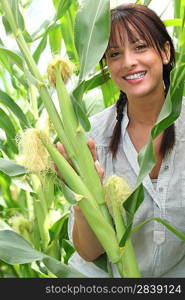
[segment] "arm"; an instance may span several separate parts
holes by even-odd
[[[80,206],[75,206],[74,209],[74,223],[72,235],[73,242],[76,250],[83,259],[90,262],[90,261],[94,261],[97,257],[104,253],[105,251],[98,240],[96,236],[88,224],[84,216],[79,207]]]

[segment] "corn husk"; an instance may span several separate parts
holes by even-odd
[[[51,166],[50,157],[40,138],[41,135],[45,140],[48,140],[48,137],[46,133],[42,130],[31,128],[24,130],[17,138],[17,141],[19,149],[20,156],[19,156],[18,160],[21,165],[24,165],[27,169],[33,173],[45,173],[49,172],[50,169],[51,171]]]
[[[71,61],[67,60],[64,59],[59,57],[55,57],[49,64],[47,69],[48,79],[50,83],[53,87],[56,87],[56,77],[55,72],[56,68],[59,68],[60,73],[63,80],[65,84],[66,84],[71,77],[75,70],[75,66]]]
[[[110,213],[113,218],[114,218],[113,210],[112,206],[112,202],[113,198],[112,195],[114,195],[114,200],[117,201],[117,204],[123,216],[125,216],[125,212],[123,206],[124,201],[126,200],[131,193],[132,191],[132,189],[129,185],[126,180],[125,180],[121,177],[114,174],[109,177],[108,178],[105,183],[104,186],[105,200],[108,207]]]

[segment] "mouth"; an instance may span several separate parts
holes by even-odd
[[[142,79],[146,74],[148,72],[145,71],[141,71],[143,72],[139,72],[126,76],[123,77],[124,80],[130,80],[128,81],[133,80]]]

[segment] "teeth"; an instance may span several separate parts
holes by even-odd
[[[146,72],[139,72],[141,73],[137,73],[129,76],[123,77],[127,80],[132,79],[136,79],[140,78],[144,76]]]

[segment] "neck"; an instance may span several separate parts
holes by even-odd
[[[144,97],[141,99],[134,99],[128,98],[128,110],[129,124],[132,126],[141,125],[139,126],[152,127],[156,122],[158,117],[164,103],[165,97],[164,91],[163,94],[159,96],[160,95],[156,95],[152,97]]]

